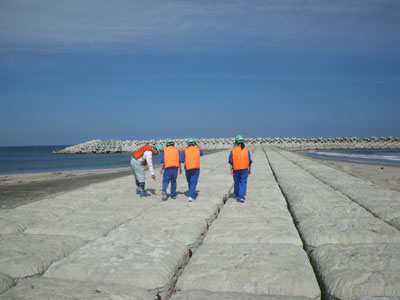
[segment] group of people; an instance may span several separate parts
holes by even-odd
[[[159,144],[154,146],[146,145],[142,147],[133,153],[130,162],[137,188],[136,192],[142,197],[147,195],[145,187],[145,166],[147,165],[151,174],[152,179],[155,180],[154,170],[152,160],[153,155],[160,155],[161,168],[160,172],[163,176],[162,185],[162,201],[168,200],[167,189],[170,182],[171,184],[170,195],[172,199],[176,199],[176,190],[177,186],[176,181],[178,174],[182,174],[182,168],[181,164],[184,164],[186,178],[188,185],[188,201],[191,202],[195,200],[196,187],[200,173],[200,158],[204,153],[193,138],[187,139],[187,147],[181,152],[176,148],[173,140],[168,139],[165,147]],[[251,166],[252,162],[250,152],[245,146],[243,137],[239,134],[235,139],[235,145],[229,156],[230,171],[234,181],[234,193],[238,202],[243,203],[245,202],[248,175],[251,174]]]

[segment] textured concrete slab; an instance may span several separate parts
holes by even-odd
[[[386,244],[380,243],[378,244],[342,245],[326,245],[319,247],[311,253],[311,259],[317,267],[317,271],[323,285],[325,296],[329,299],[356,299],[364,296],[375,297],[400,297],[400,244]]]
[[[55,300],[74,300],[78,299],[97,300],[107,300],[111,299],[128,300],[154,300],[154,295],[142,289],[136,287],[87,282],[61,280],[42,278],[30,278],[30,279],[19,282],[18,285],[8,291],[0,296],[0,299],[27,300],[36,300],[40,299]]]
[[[206,201],[201,198],[193,202],[188,202],[186,197],[179,200],[171,200],[160,202],[155,206],[148,210],[147,212],[140,215],[140,219],[146,219],[150,222],[161,219],[162,220],[173,220],[185,218],[188,220],[191,218],[196,218],[196,220],[213,220],[218,212],[218,208],[222,205],[215,204],[215,203]],[[221,198],[221,204],[223,201]]]
[[[204,219],[188,218],[162,219],[157,215],[153,215],[152,221],[149,222],[149,215],[144,218],[138,218],[133,220],[113,231],[109,236],[112,237],[118,237],[125,238],[130,237],[139,240],[144,240],[149,238],[156,239],[165,239],[174,240],[182,243],[187,247],[191,248],[197,244],[201,236],[207,229],[207,224]]]
[[[235,219],[240,218],[266,218],[277,217],[284,218],[291,221],[292,219],[285,202],[282,197],[280,202],[271,202],[267,199],[264,198],[264,202],[260,205],[261,204],[255,204],[252,197],[248,195],[249,202],[245,203],[245,205],[239,204],[234,201],[227,202],[226,204],[219,214],[219,218]]]
[[[372,298],[399,297],[399,252],[399,231],[387,223],[384,212],[386,208],[385,202],[377,198],[368,198],[369,193],[364,193],[372,184],[366,184],[362,188],[362,180],[358,179],[353,180],[336,172],[332,172],[315,164],[310,167],[305,164],[299,164],[304,170],[274,152],[268,152],[268,156],[286,195],[292,211],[298,223],[298,228],[307,247],[314,246],[311,256],[313,264],[317,271],[317,276],[322,285],[324,299],[349,299]],[[305,177],[309,179],[308,188],[314,186],[321,189],[313,196],[303,188],[298,188],[294,185],[304,182]],[[358,195],[363,195],[364,199],[356,201],[345,191],[344,187],[348,187]],[[315,175],[314,180],[307,171]],[[328,184],[330,179],[336,184]],[[319,180],[315,178],[322,174]],[[373,209],[375,205],[380,208]],[[387,193],[382,193],[383,198]]]
[[[321,190],[320,192],[310,196],[299,193],[287,193],[287,198],[290,204],[291,210],[294,217],[297,221],[310,218],[362,218],[371,217],[371,214],[363,208],[341,195],[335,192],[328,192]]]
[[[375,215],[386,221],[400,230],[400,192],[391,190],[375,184],[363,179],[352,176],[348,174],[299,155],[285,151],[278,151],[281,155],[293,162],[326,184],[339,191],[340,191]]]
[[[69,214],[73,214],[77,210],[78,204],[73,203],[72,199],[58,199],[60,198],[55,199],[49,198],[50,199],[39,200],[41,201],[34,202],[17,207],[14,211],[19,211],[21,210],[31,212],[46,212],[50,211],[57,216],[64,216]]]
[[[294,296],[300,296],[316,299],[320,298],[320,291],[312,269],[305,252],[300,247],[288,244],[262,245],[251,244],[245,245],[202,245],[192,258],[177,282],[177,289],[182,291],[193,290],[206,290],[212,292],[234,292],[248,294]]]
[[[173,240],[153,240],[149,238],[144,240],[140,240],[127,237],[125,238],[109,236],[110,237],[100,238],[72,253],[67,258],[55,263],[45,272],[44,277],[51,278],[96,282],[109,283],[124,285],[134,285],[149,290],[155,290],[163,292],[168,290],[179,266],[181,266],[187,258],[188,254],[188,249],[183,244]]]
[[[0,268],[1,272],[15,278],[31,276],[38,274],[46,270],[47,267],[55,261],[63,258],[74,250],[82,246],[85,242],[83,239],[75,237],[56,236],[46,235],[30,235],[17,233],[15,234],[5,236],[0,238]]]
[[[380,296],[364,296],[357,299],[358,300],[400,300],[400,297],[396,297]]]
[[[292,222],[285,218],[274,217],[266,218],[238,218],[240,219],[223,218],[219,217],[212,225],[205,238],[203,244],[268,244],[291,244],[302,247],[302,242]]]
[[[212,300],[308,300],[312,298],[304,297],[292,297],[288,296],[268,295],[245,294],[241,293],[221,292],[213,292],[198,290],[194,290],[192,291],[188,291],[180,292],[172,296],[170,300],[205,300],[203,299]]]
[[[50,211],[36,212],[9,210],[6,211],[0,211],[0,236],[24,231],[28,227],[41,222],[41,221],[46,220],[51,217],[55,217],[56,216]]]
[[[15,281],[9,276],[5,274],[0,273],[0,294],[9,289],[15,284]],[[1,299],[1,294],[0,297]]]
[[[29,227],[24,232],[28,234],[38,234],[68,236],[75,236],[87,240],[93,240],[99,237],[105,236],[109,232],[126,221],[125,217],[121,216],[96,212],[94,216],[92,211],[92,214],[88,214],[76,213],[72,215],[51,218],[44,220],[38,224]]]
[[[322,218],[324,219],[314,218],[306,219],[300,222],[298,227],[307,246],[308,247],[315,247],[326,244],[348,244],[371,243],[400,243],[400,231],[380,220],[376,218],[370,217],[368,218],[340,218],[336,219]]]

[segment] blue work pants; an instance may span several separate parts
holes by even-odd
[[[191,169],[189,170],[185,170],[186,178],[188,183],[189,189],[189,191],[188,196],[194,198],[197,184],[200,172],[200,169]]]
[[[234,181],[234,192],[235,196],[240,198],[241,199],[245,200],[246,191],[247,187],[247,180],[249,173],[248,174],[248,169],[243,169],[245,170],[235,170],[234,173],[233,177]]]
[[[162,190],[165,194],[166,193],[169,183],[170,181],[171,183],[171,197],[174,198],[176,197],[176,191],[177,185],[176,181],[178,173],[178,167],[169,167],[164,170],[163,175]]]

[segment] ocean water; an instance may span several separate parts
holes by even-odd
[[[305,154],[312,157],[327,159],[336,159],[350,161],[369,162],[378,163],[393,164],[400,165],[400,150],[386,149],[381,149],[379,150],[373,149],[369,150],[313,150],[302,152]]]
[[[0,174],[32,173],[41,172],[48,172],[72,170],[101,169],[117,168],[126,167],[130,167],[129,159],[132,153],[102,154],[53,154],[52,151],[65,148],[69,145],[62,145],[58,146],[36,146],[14,147],[0,147]],[[153,165],[160,165],[159,155],[153,157]]]

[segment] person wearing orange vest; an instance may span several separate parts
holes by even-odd
[[[200,158],[203,154],[203,151],[199,148],[197,144],[193,138],[188,138],[188,145],[181,154],[181,162],[185,162],[185,170],[186,178],[188,183],[189,189],[188,195],[189,197],[188,201],[190,202],[194,201],[196,188],[200,172]]]
[[[245,146],[243,137],[239,134],[235,139],[235,146],[232,150],[229,157],[230,171],[233,177],[234,181],[234,193],[236,198],[238,202],[243,203],[245,202],[245,198],[247,186],[247,179],[249,174],[251,174],[251,166],[252,162],[249,150]]]
[[[161,153],[163,149],[162,145],[157,145],[153,146],[149,145],[146,145],[132,153],[131,160],[130,158],[130,163],[136,183],[137,188],[136,193],[142,197],[147,195],[145,188],[145,171],[144,166],[148,165],[150,173],[151,173],[151,177],[155,180],[155,176],[152,163],[152,159],[153,155],[156,155]]]
[[[160,157],[161,165],[161,169],[160,173],[163,174],[162,191],[162,200],[165,201],[167,200],[167,196],[166,192],[170,181],[171,183],[171,190],[170,196],[171,194],[172,199],[176,199],[176,191],[177,185],[176,181],[178,173],[178,167],[180,175],[182,172],[179,156],[179,150],[174,146],[174,142],[170,139],[168,139],[166,145],[167,147],[163,149],[163,152]]]

